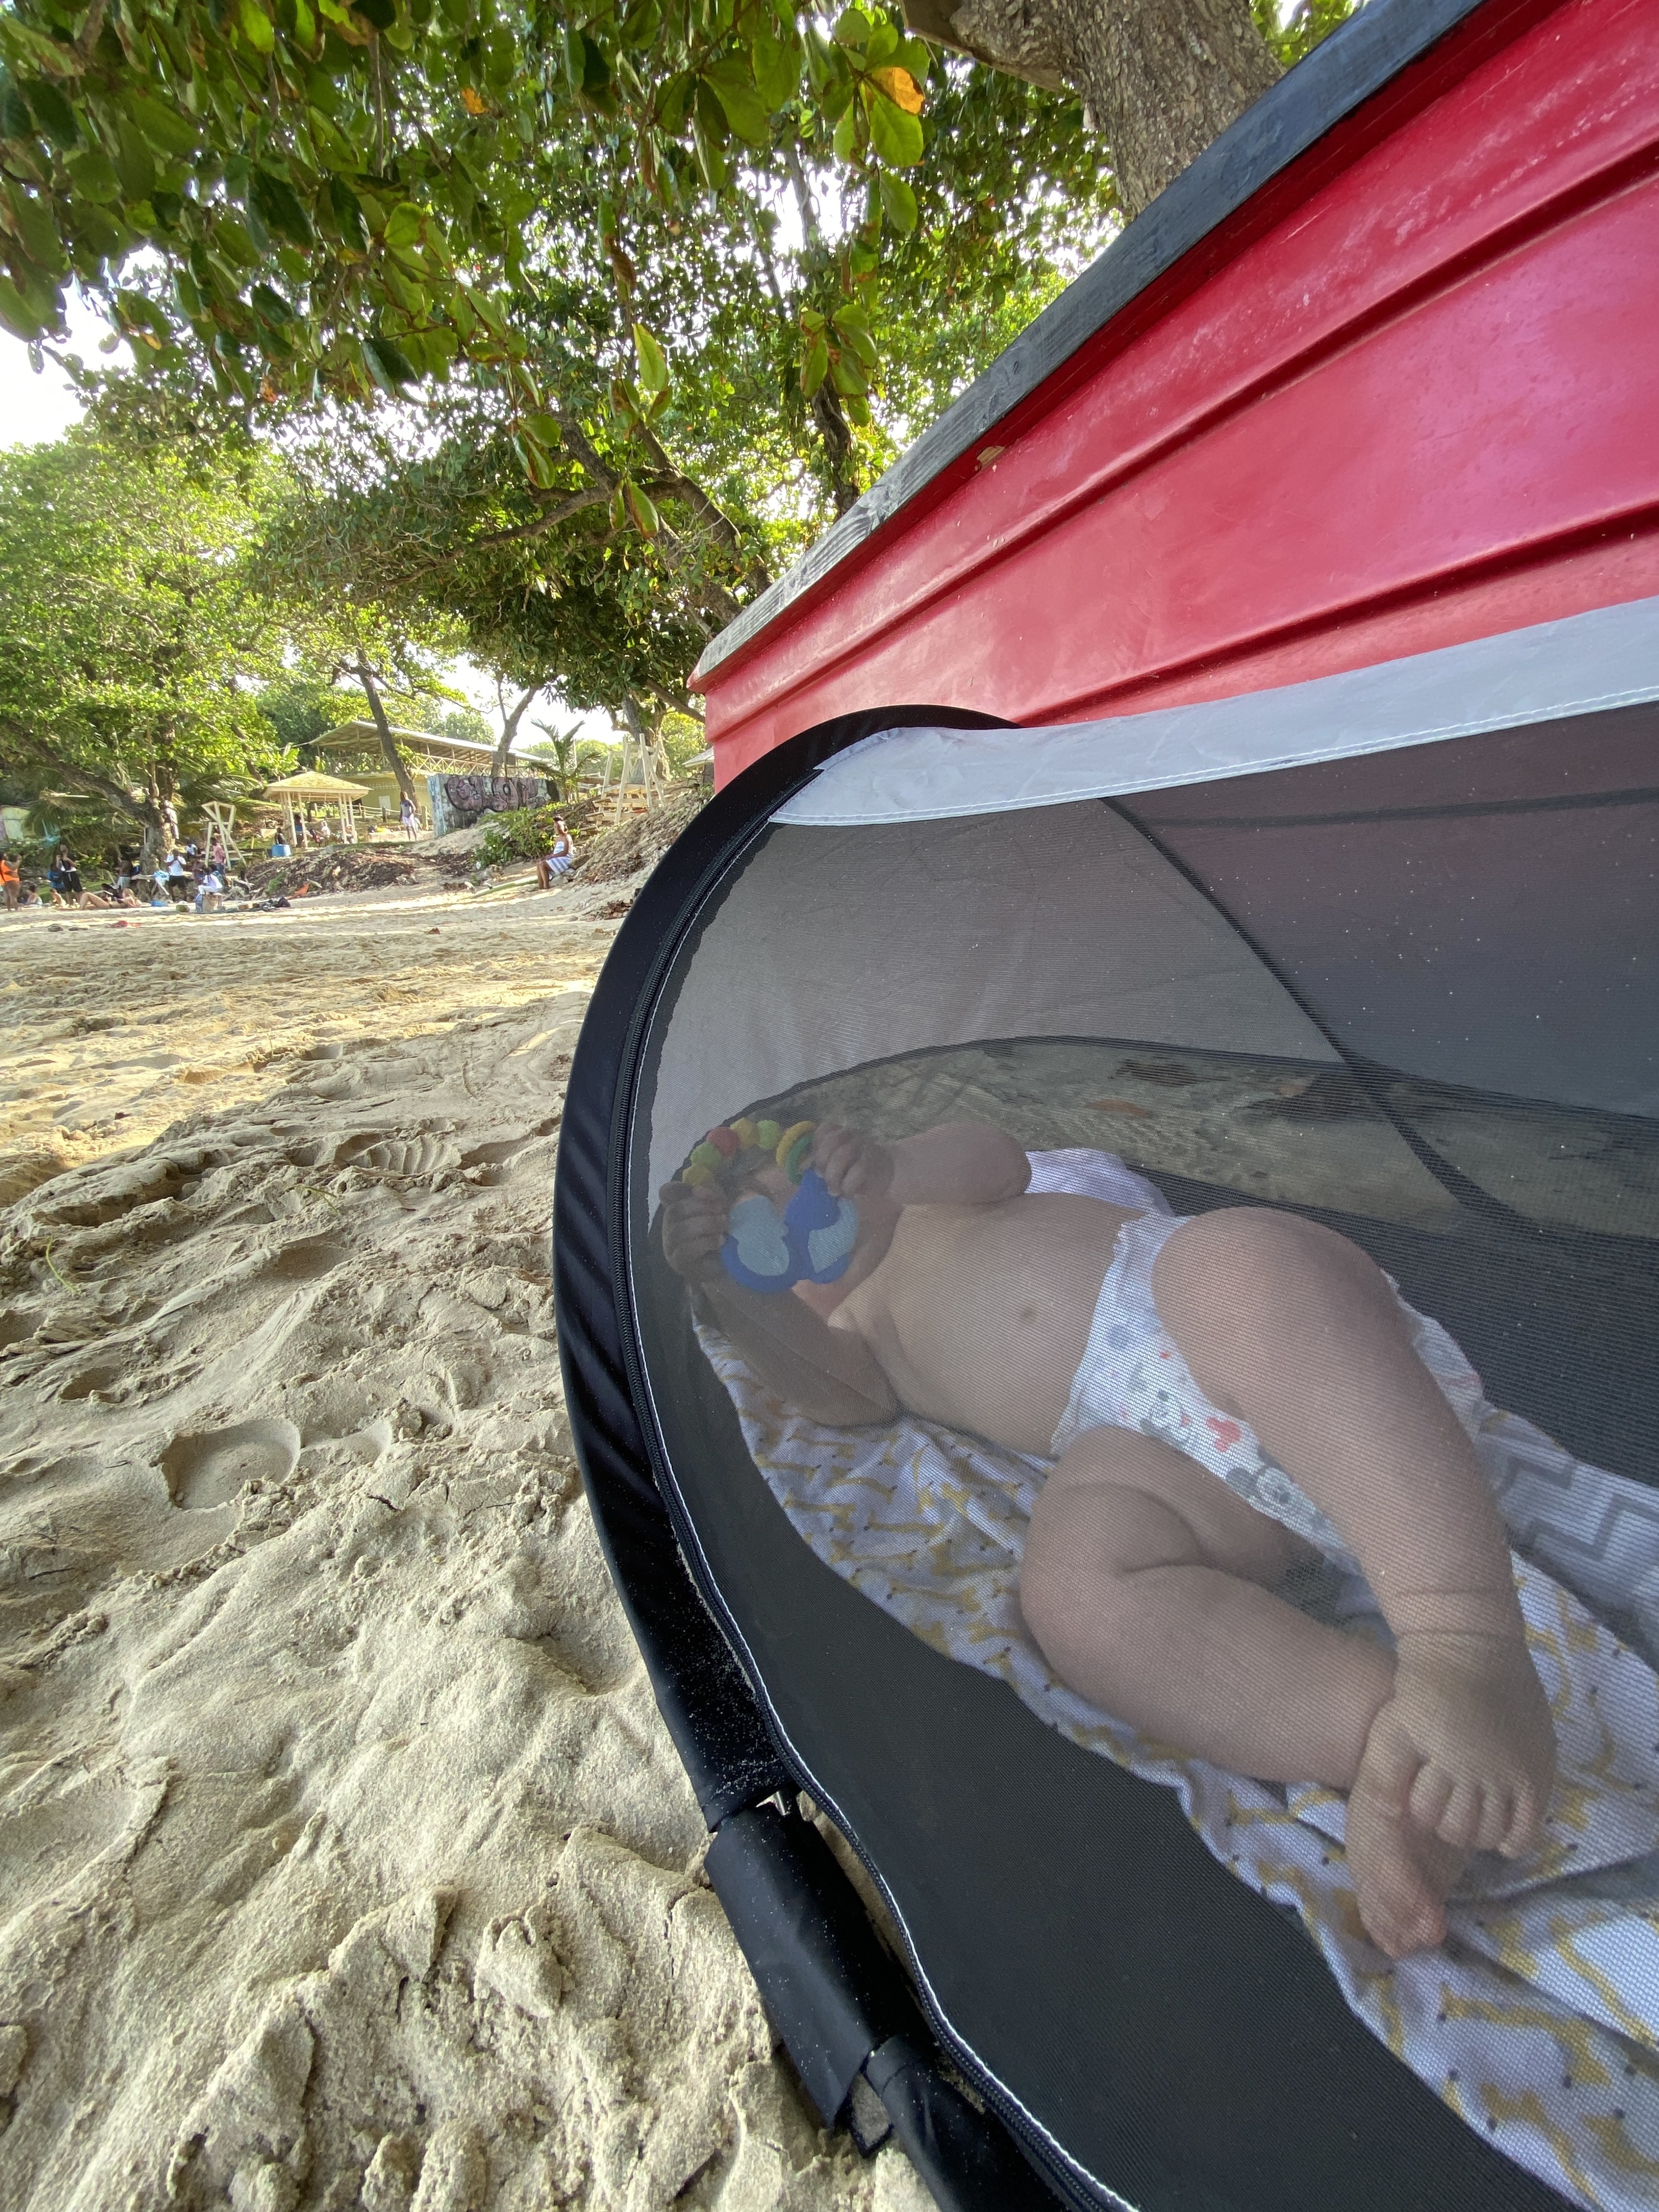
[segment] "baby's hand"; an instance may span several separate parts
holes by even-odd
[[[728,1206],[726,1195],[716,1182],[696,1187],[676,1181],[662,1186],[659,1194],[663,1207],[663,1238],[665,1255],[672,1267],[690,1284],[708,1282],[720,1273],[719,1254],[727,1230]]]
[[[811,1164],[817,1170],[832,1195],[854,1200],[878,1197],[889,1190],[896,1167],[891,1152],[865,1133],[828,1122],[819,1126],[815,1135]]]

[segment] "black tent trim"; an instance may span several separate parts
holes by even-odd
[[[713,799],[642,890],[607,959],[595,998],[633,1011],[625,1026],[586,1023],[568,1078],[556,1192],[553,1267],[562,1375],[575,1447],[603,1554],[645,1662],[656,1700],[713,1835],[706,1867],[802,2082],[827,2125],[850,2115],[856,2139],[872,2147],[890,2127],[945,2212],[1039,2212],[1060,2193],[1073,2204],[1118,2207],[1125,2201],[1092,2181],[955,2039],[931,2004],[932,2034],[903,1976],[875,1937],[861,1901],[817,1832],[794,1813],[788,1801],[814,1779],[756,1685],[759,1669],[738,1665],[742,1640],[719,1595],[669,1476],[661,1437],[636,1409],[650,1403],[625,1256],[627,1146],[646,1028],[712,890],[766,829],[770,814],[832,756],[865,738],[900,725],[1008,727],[1000,719],[951,708],[909,707],[843,716],[800,734]],[[942,2035],[975,2092],[1020,2131],[1019,2148],[946,2075],[935,2036]]]

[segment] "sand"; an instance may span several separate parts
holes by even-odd
[[[921,2212],[927,2199],[891,2144],[869,2161],[816,2129],[700,1868],[704,1832],[603,1569],[569,1445],[556,1363],[546,1240],[563,1076],[613,920],[617,887],[528,897],[511,885],[497,898],[365,896],[264,917],[19,917],[0,933],[0,2202],[39,2212],[229,2204],[240,2212],[466,2212],[549,2206]]]

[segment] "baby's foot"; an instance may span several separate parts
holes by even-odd
[[[1381,1947],[1396,1957],[1444,1940],[1443,1900],[1471,1848],[1519,1856],[1536,1843],[1553,1778],[1555,1747],[1550,1711],[1522,1639],[1513,1636],[1416,1632],[1399,1638],[1395,1694],[1371,1724],[1350,1803],[1347,1835],[1362,1917]]]
[[[1346,1827],[1346,1853],[1363,1923],[1372,1941],[1390,1957],[1398,1960],[1443,1942],[1448,1930],[1443,1904],[1462,1873],[1469,1854],[1418,1829],[1410,1819],[1395,1816],[1364,1784],[1357,1784],[1348,1803]]]

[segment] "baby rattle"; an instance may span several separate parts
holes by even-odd
[[[750,1149],[769,1152],[798,1188],[781,1213],[762,1192],[750,1193],[733,1206],[720,1256],[726,1273],[742,1287],[763,1294],[781,1293],[803,1280],[823,1285],[837,1280],[849,1263],[858,1231],[858,1214],[852,1200],[834,1198],[818,1171],[808,1166],[816,1123],[805,1120],[783,1129],[773,1120],[751,1121],[746,1116],[714,1130],[693,1150],[681,1180],[695,1187],[712,1181],[720,1165]]]

